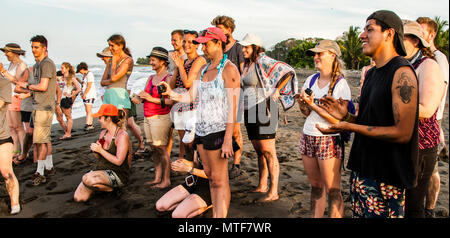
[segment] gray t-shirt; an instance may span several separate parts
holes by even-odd
[[[6,139],[10,137],[9,125],[6,119],[6,115],[8,108],[8,104],[11,103],[11,90],[12,92],[11,84],[9,80],[0,76],[0,100],[4,101],[5,103],[1,109],[0,107],[0,140],[2,140]]]
[[[244,56],[242,50],[242,45],[239,44],[237,40],[234,45],[226,52],[225,53],[230,61],[234,64],[235,64],[238,69],[240,74],[242,74],[241,68],[240,67],[241,63],[244,63]]]
[[[21,100],[21,111],[30,112],[31,112],[34,110],[33,105],[33,96],[26,98]],[[27,67],[26,71],[27,70],[29,74],[28,75],[28,83],[31,84],[35,84],[35,81],[33,76],[33,72],[31,72]],[[33,91],[30,92],[33,93]]]
[[[47,57],[40,62],[35,64],[33,68],[33,73],[35,80],[36,84],[40,83],[42,78],[49,78],[48,87],[45,92],[35,91],[33,93],[34,102],[34,106],[35,110],[42,111],[54,111],[55,106],[56,84],[56,67],[53,61]]]

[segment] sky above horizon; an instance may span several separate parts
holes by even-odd
[[[236,28],[233,34],[235,39],[240,40],[248,33],[254,33],[262,38],[266,49],[270,49],[278,42],[291,38],[300,39],[310,37],[317,37],[335,39],[351,26],[364,27],[366,17],[376,10],[385,9],[394,11],[403,19],[415,20],[417,17],[424,16],[432,17],[439,16],[444,20],[449,20],[449,2],[445,0],[430,0],[426,1],[410,0],[349,1],[351,0],[334,1],[314,0],[310,1],[286,0],[271,1],[267,0],[234,0],[220,1],[216,0],[166,1],[142,0],[35,0],[0,0],[0,4],[2,8],[0,24],[0,47],[11,42],[18,43],[28,54],[22,59],[29,64],[34,63],[29,40],[33,36],[39,34],[44,35],[49,41],[49,56],[57,64],[68,62],[75,66],[82,61],[92,64],[100,65],[103,63],[95,55],[107,46],[107,39],[112,35],[118,33],[124,36],[135,60],[149,54],[153,47],[158,46],[171,50],[170,33],[175,29],[201,30],[211,26],[210,23],[216,15],[227,15],[235,20]],[[0,51],[0,62],[8,64],[5,55]]]

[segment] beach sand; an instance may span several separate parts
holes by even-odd
[[[90,170],[95,160],[91,153],[89,145],[97,140],[101,128],[95,118],[95,130],[87,133],[83,131],[84,117],[74,120],[72,139],[63,141],[57,139],[64,134],[58,123],[52,126],[53,161],[56,168],[56,175],[49,178],[46,184],[36,187],[30,187],[25,184],[36,170],[36,165],[32,163],[32,158],[24,164],[13,167],[20,184],[20,198],[22,205],[22,212],[15,216],[9,216],[8,211],[9,200],[2,177],[0,180],[0,217],[5,218],[145,218],[170,218],[171,212],[159,213],[155,208],[156,201],[166,192],[170,189],[158,190],[152,190],[142,184],[153,179],[154,173],[149,171],[153,166],[153,162],[146,156],[133,158],[131,181],[125,188],[113,193],[99,193],[86,203],[76,203],[73,199],[74,192],[80,182],[83,175]],[[276,138],[277,155],[280,163],[279,192],[279,200],[268,203],[256,203],[255,201],[264,195],[248,192],[258,184],[258,173],[257,156],[247,137],[245,127],[241,125],[244,141],[244,149],[241,162],[242,175],[230,181],[231,191],[231,201],[228,217],[233,218],[308,218],[310,214],[310,185],[302,165],[299,144],[302,129],[305,119],[296,106],[286,113],[280,109],[281,115]],[[448,217],[449,197],[448,174],[449,170],[448,161],[439,161],[439,170],[441,177],[441,189],[435,211],[437,217]],[[344,199],[344,217],[351,217],[349,198],[349,172],[346,168],[342,175],[342,191]],[[352,90],[352,95],[356,97],[358,89],[359,72],[349,72],[347,78]],[[172,188],[184,182],[185,174],[172,172]],[[179,145],[178,134],[174,132],[174,144],[171,157],[172,162],[178,157]],[[443,123],[444,129],[448,144],[449,119],[447,102]],[[300,86],[312,71],[302,70],[298,72]],[[143,132],[142,106],[138,106],[138,115],[137,122]],[[199,217],[212,217],[211,209]],[[285,114],[289,122],[286,126],[282,120]],[[135,149],[138,145],[136,139],[130,135],[134,144]],[[346,164],[348,157],[350,144],[346,148]]]

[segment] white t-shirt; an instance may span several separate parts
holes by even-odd
[[[445,107],[447,93],[448,89],[449,77],[449,64],[445,55],[441,52],[437,50],[434,53],[437,61],[444,76],[444,79],[446,83],[445,86],[446,87],[444,96],[438,109],[437,116],[437,120],[441,120],[443,117],[443,115]]]
[[[307,135],[314,136],[325,136],[316,128],[316,124],[318,124],[322,127],[327,127],[332,124],[323,118],[313,110],[312,110],[310,114],[307,118],[304,125],[303,129],[303,133]],[[336,99],[343,98],[341,99],[351,101],[351,91],[345,79],[341,78],[334,88],[333,93],[333,97]],[[314,93],[314,98],[319,99],[328,94],[330,83],[321,89],[318,86],[319,77],[317,78],[311,89]],[[303,89],[308,88],[313,75],[310,75],[306,80],[302,88]],[[328,136],[333,136],[339,134],[328,134]]]
[[[86,99],[90,99],[94,98],[95,100],[96,96],[96,90],[95,86],[94,77],[93,73],[89,71],[86,76],[84,76],[82,88],[83,92],[84,93],[87,88],[88,83],[90,82],[92,83],[89,91],[86,95]]]

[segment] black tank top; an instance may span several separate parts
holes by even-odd
[[[347,167],[353,171],[358,172],[360,176],[364,177],[388,184],[404,188],[411,188],[416,186],[418,154],[418,99],[417,101],[417,109],[414,128],[412,136],[409,142],[405,144],[394,143],[381,140],[355,133],[355,137],[352,146]],[[391,126],[395,125],[394,117],[392,109],[392,91],[391,91],[394,74],[401,67],[408,66],[414,71],[410,63],[404,57],[399,56],[394,58],[381,68],[374,67],[368,71],[361,93],[359,112],[356,120],[356,124],[371,126]]]

